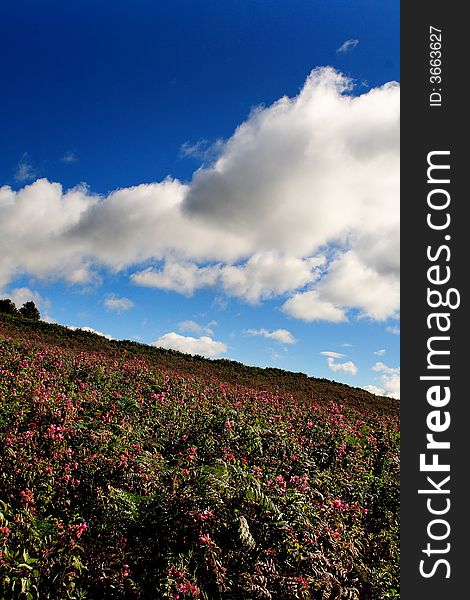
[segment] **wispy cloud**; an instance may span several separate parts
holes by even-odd
[[[259,336],[274,340],[280,343],[289,344],[293,344],[297,342],[296,338],[286,329],[278,329],[270,331],[266,329],[263,328],[259,329],[251,329],[245,330],[245,333],[250,336]]]
[[[66,163],[73,163],[78,161],[78,158],[74,151],[67,151],[63,156],[61,159],[61,162]]]
[[[385,354],[386,350],[384,349],[380,349],[376,351],[375,350],[374,355],[380,356],[383,356]]]
[[[128,310],[129,310],[135,306],[134,302],[128,298],[124,297],[119,297],[114,294],[107,294],[104,301],[105,306],[110,310],[117,312],[119,314]]]
[[[214,143],[206,139],[200,139],[193,143],[187,141],[182,144],[180,148],[180,155],[183,157],[193,158],[205,161],[206,162],[211,162],[217,159],[221,154],[224,148],[225,141],[218,138]]]
[[[15,182],[21,183],[33,180],[37,177],[37,171],[33,166],[28,153],[24,153],[17,166],[14,176]]]
[[[199,334],[212,335],[213,333],[211,326],[217,323],[213,321],[206,326],[200,324],[194,321],[190,320],[179,322],[178,326],[180,331],[185,332],[193,332]]]
[[[359,44],[359,40],[355,39],[347,39],[336,51],[336,53],[342,55],[352,52],[356,47]]]
[[[385,331],[394,335],[400,335],[400,328],[396,326],[389,326],[387,327],[386,327]]]
[[[330,358],[339,359],[344,358],[347,356],[345,354],[329,351],[324,351],[319,353],[322,355]]]

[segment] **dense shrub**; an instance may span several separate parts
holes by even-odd
[[[25,303],[19,310],[20,315],[27,319],[36,320],[40,320],[40,313],[33,301],[29,301]]]
[[[13,340],[4,336],[0,347],[0,598],[91,598],[312,599],[350,598],[377,600],[398,597],[399,431],[395,412],[378,414],[365,405],[360,410],[306,394],[295,397],[288,393],[233,384],[216,379],[195,365],[192,373],[171,372],[156,368],[137,355],[101,353],[48,345],[42,341]]]

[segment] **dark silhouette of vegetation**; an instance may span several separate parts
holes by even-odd
[[[40,313],[33,301],[29,301],[24,303],[22,307],[19,309],[19,313],[25,318],[33,320],[40,320]]]
[[[0,313],[12,315],[18,316],[19,312],[15,304],[11,299],[7,298],[3,299],[0,299]]]

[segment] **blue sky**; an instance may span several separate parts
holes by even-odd
[[[34,297],[46,318],[65,324],[91,328],[117,338],[128,338],[231,358],[251,364],[275,366],[396,394],[399,377],[398,287],[398,87],[388,82],[399,81],[399,2],[280,1],[64,2],[41,2],[17,2],[2,8],[4,28],[0,41],[4,86],[0,102],[0,212],[0,292],[21,302]]]

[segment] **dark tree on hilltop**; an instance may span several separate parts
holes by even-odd
[[[36,320],[40,320],[40,314],[38,309],[33,301],[29,301],[24,303],[22,307],[19,309],[19,313],[24,317],[30,319]]]
[[[6,298],[8,299],[0,299],[0,312],[12,315],[14,315],[18,316],[19,313],[14,302],[10,299]]]

